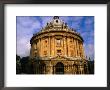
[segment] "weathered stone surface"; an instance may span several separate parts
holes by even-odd
[[[39,60],[41,63],[39,65],[36,63],[38,62],[33,62],[35,63],[34,65],[38,65],[38,66],[39,67],[33,69],[37,71],[34,73],[43,74],[81,74],[88,73],[88,70],[85,71],[87,72],[83,71],[88,68],[87,63],[87,59],[86,61],[84,52],[83,43],[83,39],[80,35],[80,34],[75,31],[72,28],[72,30],[63,22],[58,18],[54,18],[52,22],[47,24],[47,26],[42,30],[38,33],[33,36],[30,41],[31,45],[30,56],[32,59],[37,57],[41,58]]]

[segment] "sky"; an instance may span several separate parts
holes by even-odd
[[[40,31],[42,28],[46,26],[47,22],[48,22],[52,21],[53,17],[54,16],[17,16],[16,19],[16,24],[17,46],[17,55],[19,55],[21,57],[29,56],[30,54],[30,49],[31,45],[30,44],[30,40],[33,35],[34,34]],[[79,32],[81,36],[82,36],[84,40],[84,44],[83,44],[85,52],[85,54],[87,57],[88,59],[90,56],[91,60],[94,60],[94,16],[60,16],[59,18],[68,24],[69,27],[74,29],[78,32]]]

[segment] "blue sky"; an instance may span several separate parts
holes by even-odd
[[[20,57],[29,56],[30,52],[30,40],[34,33],[36,33],[40,31],[42,27],[45,27],[46,23],[52,21],[53,17],[51,16],[18,16],[16,17],[16,21],[17,37],[17,55],[22,56]],[[91,60],[94,60],[94,16],[60,16],[60,19],[67,23],[69,27],[74,29],[78,32],[80,33],[84,40],[84,45],[83,45],[84,47],[86,56],[91,58]]]

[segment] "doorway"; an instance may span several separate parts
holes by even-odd
[[[55,74],[64,74],[64,64],[60,62],[58,62],[55,66]]]

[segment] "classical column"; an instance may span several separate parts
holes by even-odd
[[[80,48],[79,46],[80,52],[80,57],[82,57],[82,53],[81,50],[82,52],[81,45],[81,41],[80,44]]]
[[[40,56],[42,56],[42,39],[40,39]]]
[[[51,45],[53,44],[51,43],[52,37],[50,37],[50,56],[52,56],[51,48],[52,50],[51,46],[52,47]]]
[[[80,56],[80,50],[79,45],[80,47],[79,42],[77,39],[77,44],[78,56]]]
[[[68,36],[66,39],[66,43],[67,51],[67,57],[68,55]]]
[[[81,43],[79,41],[79,55],[81,58]]]
[[[50,61],[50,63],[49,67],[50,65],[49,69],[50,69],[49,73],[52,74],[53,72],[53,66]]]
[[[73,39],[74,51],[73,50],[74,54],[74,58],[76,55],[76,54],[75,51],[76,53],[75,49],[76,51],[75,46],[75,39],[73,37]]]
[[[66,56],[68,56],[68,48],[67,37],[65,38],[66,40]]]
[[[49,74],[50,74],[50,66],[48,64],[46,67],[46,73]]]
[[[54,56],[58,55],[56,53],[56,40],[54,36]]]
[[[54,41],[55,43],[54,37],[52,37],[51,42],[51,52],[52,58],[54,55]]]
[[[74,58],[74,40],[72,38],[72,44],[73,48],[72,46],[73,53],[72,55]]]
[[[52,67],[53,71],[52,73],[54,74],[54,66]]]
[[[50,37],[49,35],[48,42],[48,56],[50,57],[51,56],[50,53],[51,50],[50,45]]]
[[[78,40],[78,42],[79,48],[78,46],[79,52],[79,58],[80,56],[80,42]]]
[[[80,42],[80,57],[84,56],[82,54],[82,46]]]
[[[83,74],[83,69],[82,65],[79,66],[80,72],[80,74]]]
[[[41,37],[41,46],[40,55],[42,58],[43,54],[43,41]]]
[[[64,39],[64,55],[67,56],[67,52],[66,43],[66,37],[64,37],[63,41]]]
[[[75,57],[77,57],[77,43],[75,38],[74,42],[75,40]]]
[[[39,47],[38,53],[40,56],[40,48],[41,48],[40,44],[40,40],[39,38],[39,43],[38,47]]]
[[[41,45],[41,40],[39,38],[39,53],[38,51],[39,55],[40,57]]]
[[[79,44],[77,39],[77,56],[79,56]]]
[[[67,38],[67,50],[68,48],[67,52],[69,57],[70,57],[70,45],[69,38]]]

